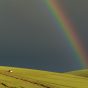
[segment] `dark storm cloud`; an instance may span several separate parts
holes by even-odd
[[[70,61],[69,58],[70,58],[68,48],[66,44],[62,34],[59,32],[58,32],[53,28],[52,23],[50,19],[43,10],[46,6],[41,2],[41,0],[0,0],[0,61],[1,59],[0,64],[3,65],[10,65],[15,66],[30,67],[38,69],[42,69],[54,71],[63,71],[75,69],[76,69],[80,68],[75,66],[78,64],[74,65],[74,61],[71,59]],[[78,2],[75,4],[76,1],[76,0],[74,2],[70,2],[73,0],[60,0],[60,2],[64,8],[68,12],[67,14],[75,23],[78,28],[78,33],[80,30],[80,36],[83,35],[82,27],[80,26],[80,21],[81,23],[83,22],[78,19],[88,20],[86,18],[84,19],[83,17],[84,15],[83,12],[80,16],[80,11],[82,12],[84,9],[82,11],[80,10],[83,6],[81,8],[81,3],[79,8],[78,7]],[[86,25],[86,27],[87,29],[87,24],[85,21]],[[84,33],[86,32],[86,29],[85,28]],[[77,10],[76,7],[79,9]],[[81,37],[84,38],[84,36]],[[73,5],[77,5],[75,6]],[[81,15],[83,14],[83,16]]]

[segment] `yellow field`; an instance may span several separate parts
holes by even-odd
[[[87,77],[77,76],[76,73],[73,72],[69,73],[59,73],[44,71],[38,70],[26,69],[22,68],[8,67],[0,66],[0,88],[88,88],[88,79]],[[8,72],[8,70],[12,70],[14,72]]]
[[[80,70],[68,72],[67,73],[79,76],[88,78],[88,69],[83,69],[85,70]]]

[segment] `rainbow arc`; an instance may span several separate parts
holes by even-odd
[[[85,66],[83,67],[87,67],[87,56],[82,44],[82,43],[78,37],[78,35],[76,33],[75,28],[71,23],[67,17],[65,16],[64,12],[61,7],[60,4],[59,6],[57,0],[44,0],[44,2],[46,5],[48,9],[49,13],[49,15],[50,13],[54,22],[51,23],[53,23],[53,26],[55,22],[56,26],[56,27],[60,28],[58,27],[61,26],[61,29],[58,30],[60,30],[64,33],[64,37],[65,36],[67,41],[69,45],[70,47],[71,45],[71,47],[74,52],[75,58],[76,56],[79,61],[80,65]]]

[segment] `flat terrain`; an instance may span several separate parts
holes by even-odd
[[[8,67],[0,66],[0,88],[88,88],[88,78],[86,77],[80,76],[75,74],[77,73],[79,72],[63,73],[58,73],[45,71],[37,70],[28,69],[22,68]],[[13,71],[14,72],[9,72],[9,70]],[[86,72],[85,70],[84,74]]]

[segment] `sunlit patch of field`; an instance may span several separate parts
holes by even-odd
[[[88,69],[83,69],[85,70],[80,70],[68,72],[67,73],[79,76],[88,78]]]
[[[84,77],[74,75],[69,73],[70,74],[66,73],[59,73],[44,71],[38,70],[28,69],[22,68],[8,67],[0,66],[0,88],[88,88],[88,79]],[[13,72],[9,72],[10,69]]]

